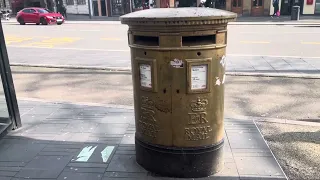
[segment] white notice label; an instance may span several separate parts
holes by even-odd
[[[142,87],[152,88],[152,84],[151,71],[151,66],[147,64],[140,64],[140,83]]]
[[[191,67],[191,90],[197,90],[206,89],[207,87],[207,65],[196,65]]]

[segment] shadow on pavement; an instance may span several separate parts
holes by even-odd
[[[22,119],[23,127],[17,130],[11,132],[4,138],[0,140],[0,179],[22,180],[19,178],[31,179],[86,180],[119,180],[123,179],[134,180],[151,180],[155,179],[172,180],[175,178],[160,177],[148,172],[138,165],[135,160],[135,150],[134,143],[135,123],[132,110],[81,105],[49,103],[25,101],[19,101],[20,111],[22,115]],[[214,177],[198,178],[200,180],[221,179],[225,180],[230,179],[240,179],[237,169],[236,163],[240,163],[240,171],[248,171],[252,173],[258,173],[256,169],[266,175],[242,175],[241,179],[284,179],[268,149],[258,149],[266,146],[257,130],[250,133],[245,133],[244,137],[254,137],[251,141],[239,143],[238,139],[239,135],[235,132],[242,128],[255,127],[252,121],[244,121],[244,124],[238,122],[236,127],[229,126],[230,136],[227,138],[234,142],[238,142],[235,147],[240,153],[240,155],[235,155],[235,162],[228,156],[232,155],[229,143],[226,143],[226,161],[224,171],[217,173]],[[262,150],[266,154],[260,157],[249,155],[252,149],[244,151],[249,153],[243,156],[243,150],[236,147],[253,146],[257,147],[256,152]],[[259,161],[251,161],[257,164],[265,162],[269,168],[269,171],[259,168],[260,166],[246,166],[250,161],[250,157]],[[227,120],[231,123],[235,120]]]

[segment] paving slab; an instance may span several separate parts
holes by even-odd
[[[0,179],[7,179],[14,180],[29,179],[87,180],[172,180],[177,178],[161,177],[147,171],[136,163],[135,155],[134,136],[135,132],[134,115],[132,110],[126,110],[104,107],[82,105],[64,104],[47,104],[40,102],[41,106],[45,106],[45,111],[37,110],[39,103],[23,101],[23,106],[31,109],[24,114],[22,120],[23,126],[27,125],[28,128],[10,132],[7,136],[0,140]],[[255,125],[252,118],[245,117],[241,119],[229,118],[225,120],[224,170],[212,176],[203,178],[198,178],[199,180],[226,179],[287,179]],[[58,119],[58,122],[53,123],[51,122]]]
[[[72,158],[71,156],[37,156],[31,161],[15,175],[15,177],[26,178],[51,178],[53,179],[58,178],[59,174],[60,175],[64,168]]]
[[[246,73],[275,74],[281,76],[286,76],[284,75],[290,76],[294,75],[303,77],[305,75],[320,75],[320,64],[319,62],[320,58],[310,58],[284,57],[262,56],[227,56],[227,64],[226,68],[227,72],[237,72]]]

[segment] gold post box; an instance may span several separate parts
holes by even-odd
[[[136,154],[136,161],[147,170],[166,176],[181,177],[201,177],[208,176],[221,170],[223,166],[224,121],[224,100],[225,68],[225,59],[227,40],[227,23],[236,19],[236,14],[221,10],[209,8],[156,8],[127,14],[121,17],[121,23],[129,25],[128,36],[128,42],[131,49],[131,60],[134,95],[134,101],[136,128],[135,140]]]

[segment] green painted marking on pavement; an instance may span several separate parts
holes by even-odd
[[[103,160],[103,162],[107,162],[114,149],[114,146],[108,146],[101,152],[101,156]]]
[[[81,162],[87,162],[97,147],[98,146],[92,147],[94,146],[86,146],[88,147],[84,147],[77,157],[76,161]]]

